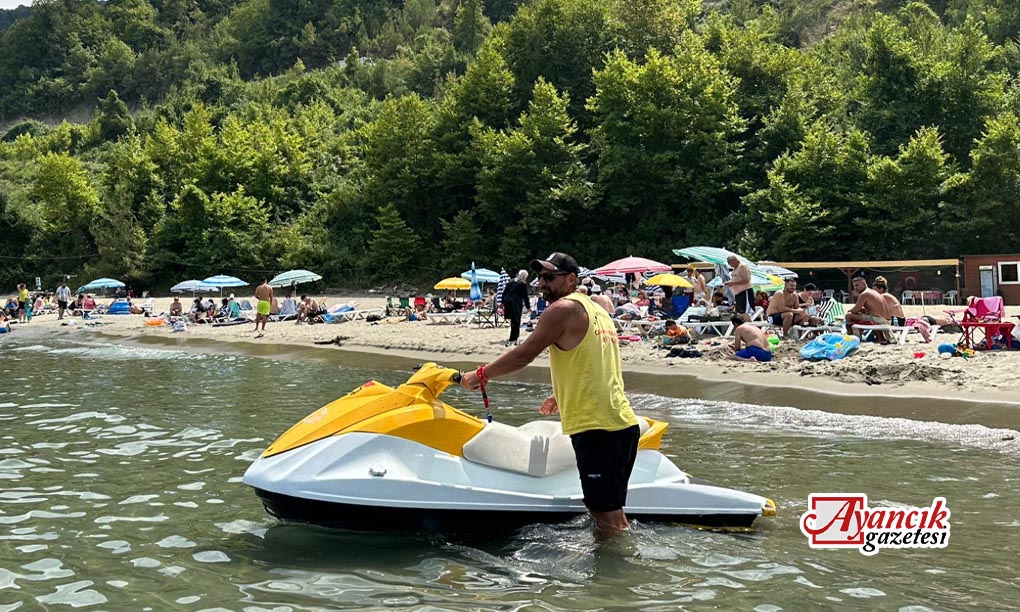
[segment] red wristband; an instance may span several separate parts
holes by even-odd
[[[485,386],[489,383],[489,379],[485,372],[485,366],[483,365],[478,367],[475,373],[479,381],[480,385]]]

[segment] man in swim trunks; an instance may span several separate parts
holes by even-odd
[[[259,324],[261,320],[262,332],[266,331],[264,330],[269,317],[273,293],[273,289],[268,283],[268,279],[264,279],[262,284],[257,287],[255,291],[255,297],[257,301],[255,324],[255,331],[259,332]],[[260,337],[264,334],[260,333],[257,337]]]
[[[734,353],[734,360],[767,362],[772,360],[772,353],[768,348],[766,336],[762,330],[756,326],[748,324],[744,317],[736,315],[730,320],[734,327],[734,341],[732,346]],[[745,348],[741,349],[742,343]]]
[[[624,392],[618,339],[614,325],[607,312],[585,295],[577,291],[579,267],[571,256],[557,252],[542,260],[534,260],[530,266],[538,275],[540,291],[549,304],[542,315],[541,322],[524,342],[490,363],[463,374],[461,384],[472,391],[492,379],[523,369],[548,347],[553,391],[539,409],[542,414],[560,413],[563,433],[570,435],[581,480],[584,502],[601,532],[616,532],[630,527],[624,512],[630,475],[635,462],[640,431],[637,419]]]
[[[797,289],[797,281],[794,277],[785,281],[783,290],[774,294],[769,300],[766,317],[772,325],[781,326],[783,333],[783,339],[787,338],[791,327],[795,324],[799,325],[807,323],[809,319],[807,312],[801,307]]]
[[[857,324],[870,325],[890,325],[890,319],[889,309],[884,297],[874,289],[869,288],[866,279],[861,276],[853,278],[852,287],[858,295],[855,305],[845,316],[846,327],[849,333],[857,335],[858,331],[854,330],[853,325]],[[887,343],[889,337],[883,332],[878,335]]]

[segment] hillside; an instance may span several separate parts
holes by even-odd
[[[686,244],[715,244],[774,259],[944,257],[985,250],[991,226],[1020,213],[1020,98],[1016,84],[1020,6],[1007,0],[853,1],[543,0],[390,0],[56,0],[34,4],[29,14],[0,32],[0,258],[0,287],[43,275],[49,284],[63,273],[120,276],[153,286],[220,271],[248,277],[291,267],[316,268],[334,285],[435,278],[476,260],[489,267],[519,267],[528,257],[560,248],[591,264],[631,252],[667,259],[672,248]],[[1020,250],[1019,232],[996,231],[996,250]]]

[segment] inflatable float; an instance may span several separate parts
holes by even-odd
[[[821,360],[837,360],[845,357],[859,348],[860,340],[857,336],[834,333],[827,333],[814,339],[800,349],[801,356],[805,359],[814,361]]]

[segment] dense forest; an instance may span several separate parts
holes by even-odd
[[[0,12],[0,288],[41,276],[49,287],[62,275],[113,276],[153,288],[220,272],[249,278],[295,267],[316,270],[333,286],[438,278],[471,264],[510,269],[557,248],[592,266],[633,253],[672,262],[671,249],[691,245],[725,246],[754,257],[782,260],[950,257],[976,252],[1020,252],[1020,2],[1005,0],[246,0],[37,0],[31,8]]]

